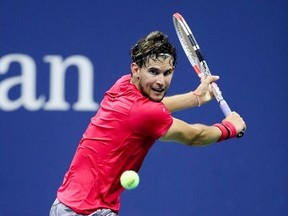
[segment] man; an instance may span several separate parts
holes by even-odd
[[[199,124],[190,124],[170,116],[172,112],[201,105],[211,100],[213,96],[209,89],[209,84],[219,79],[218,76],[203,77],[200,84],[195,91],[169,97],[165,97],[173,76],[176,64],[176,50],[163,33],[156,31],[139,40],[131,50],[131,74],[122,77],[107,91],[98,111],[89,124],[81,140],[69,169],[64,178],[63,182],[58,191],[56,199],[50,211],[50,215],[105,215],[116,216],[120,208],[120,195],[123,190],[120,184],[120,176],[126,170],[133,170],[138,171],[148,151],[156,140],[173,141],[192,146],[202,146],[226,139],[233,138],[246,127],[245,122],[236,112],[232,113],[220,123],[210,126]]]

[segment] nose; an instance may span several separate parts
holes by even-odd
[[[157,76],[157,80],[156,83],[160,86],[162,87],[165,83],[165,78],[163,74],[162,73]]]

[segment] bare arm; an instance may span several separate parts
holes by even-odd
[[[182,94],[166,97],[162,100],[162,101],[169,110],[171,113],[177,111],[198,106],[198,101],[197,96],[192,93],[194,92],[189,92],[187,93]]]
[[[203,77],[200,84],[195,91],[177,95],[172,96],[168,97],[165,97],[162,101],[169,110],[171,112],[173,112],[193,107],[201,105],[213,99],[214,97],[211,91],[210,92],[209,84],[219,79],[219,77],[217,76],[210,76],[206,77]]]
[[[209,126],[201,124],[189,124],[183,121],[173,117],[173,123],[164,136],[162,136],[160,140],[165,141],[173,141],[192,146],[203,146],[217,142],[222,135],[221,130],[217,127],[213,126]],[[223,120],[231,122],[234,126],[238,134],[244,128],[246,127],[245,123],[238,113],[233,112]]]
[[[194,146],[203,146],[216,142],[221,136],[221,131],[216,127],[212,126],[208,126],[201,124],[189,124],[179,119],[173,118],[173,123],[172,125],[167,132],[160,140],[163,141],[173,141],[187,145]]]

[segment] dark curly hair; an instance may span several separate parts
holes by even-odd
[[[153,31],[146,36],[142,38],[132,47],[130,51],[130,55],[133,63],[134,61],[140,68],[144,66],[146,62],[150,59],[157,60],[159,60],[159,57],[166,58],[171,57],[172,59],[172,64],[175,68],[177,62],[176,49],[169,41],[167,36],[163,33],[159,31]]]

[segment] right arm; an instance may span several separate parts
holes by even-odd
[[[173,123],[164,136],[161,137],[160,140],[165,141],[173,141],[187,145],[192,146],[205,146],[209,144],[215,143],[219,140],[222,135],[221,131],[218,127],[214,126],[210,126],[202,124],[189,124],[177,118],[173,118]],[[233,112],[223,120],[228,121],[234,125],[238,133],[242,131],[246,127],[245,123],[241,117],[235,112]]]

